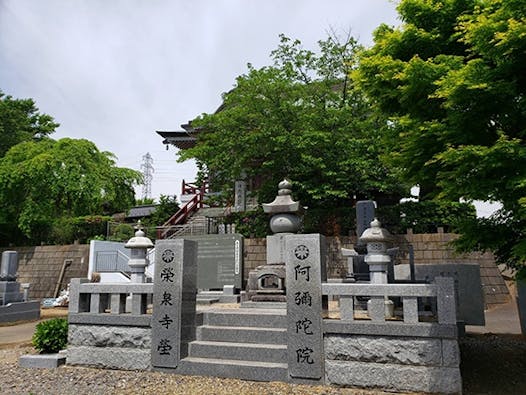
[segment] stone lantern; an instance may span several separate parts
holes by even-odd
[[[385,229],[381,227],[381,223],[375,218],[371,223],[371,227],[365,230],[359,240],[363,244],[367,246],[367,254],[365,257],[365,263],[369,265],[370,273],[370,284],[388,284],[388,275],[387,277],[388,267],[391,259],[387,252],[388,245],[392,240],[392,235]],[[385,297],[386,317],[392,317],[393,315],[394,307],[393,302],[386,298]]]
[[[267,236],[266,241],[266,248],[267,256],[266,265],[262,265],[251,271],[249,273],[246,295],[246,299],[252,302],[286,302],[285,277],[284,239],[286,235],[297,233],[300,228],[301,220],[299,215],[302,209],[300,203],[292,200],[292,183],[285,179],[278,184],[278,193],[274,200],[270,203],[266,204],[262,204],[264,212],[270,215],[270,225],[271,231],[275,234]]]
[[[126,243],[125,248],[130,248],[131,257],[128,263],[131,270],[131,283],[145,283],[145,269],[148,265],[147,250],[154,247],[153,243],[150,239],[146,237],[139,220],[135,235]]]

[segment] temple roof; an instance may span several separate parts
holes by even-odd
[[[196,137],[191,135],[195,133],[195,131],[190,133],[187,131],[184,130],[180,131],[156,131],[156,133],[163,137],[163,144],[170,144],[175,146],[180,149],[186,149],[191,148],[195,145],[196,141]]]

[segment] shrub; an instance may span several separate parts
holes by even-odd
[[[41,322],[37,324],[35,334],[33,335],[32,342],[33,346],[41,353],[55,353],[65,348],[67,344],[68,330],[68,321],[63,318],[57,318]]]

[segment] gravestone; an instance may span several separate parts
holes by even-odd
[[[153,367],[174,368],[178,366],[180,359],[187,355],[188,343],[195,339],[195,327],[197,252],[197,242],[189,240],[177,239],[157,240],[156,245],[156,265],[154,281],[153,310],[151,322],[152,334],[152,340],[151,359]]]
[[[246,181],[240,180],[236,181],[235,182],[235,194],[234,211],[237,212],[241,212],[246,211],[246,193],[247,185]]]
[[[321,289],[321,283],[326,281],[326,272],[325,259],[326,253],[324,236],[316,234],[308,235],[289,235],[285,237],[286,264],[287,342],[288,363],[289,375],[293,378],[301,379],[322,380],[324,376],[323,332],[322,321],[327,311],[327,296],[322,298]]]
[[[484,305],[484,299],[482,285],[480,275],[480,266],[476,263],[453,263],[449,264],[423,264],[414,266],[416,281],[433,282],[436,277],[452,277],[454,282],[457,310],[457,320],[462,321],[467,325],[476,325],[485,326]],[[410,280],[410,268],[408,264],[404,264],[395,266],[395,280]]]
[[[356,228],[357,238],[361,237],[363,233],[366,229],[370,227],[370,223],[375,219],[375,202],[371,200],[365,200],[363,201],[358,201],[356,204]]]
[[[24,284],[23,288],[25,292],[20,292],[21,284],[16,281],[17,277],[16,274],[18,267],[18,253],[15,251],[3,251],[0,266],[0,323],[27,320],[31,320],[40,318],[40,301],[28,301],[29,284]]]

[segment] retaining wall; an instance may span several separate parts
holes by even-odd
[[[40,299],[53,297],[55,289],[59,280],[63,265],[64,267],[64,275],[59,285],[59,290],[65,289],[72,278],[87,278],[89,259],[89,245],[80,245],[22,247],[2,248],[0,251],[13,250],[18,252],[19,262],[17,274],[19,283],[30,283],[29,296],[30,299]]]

